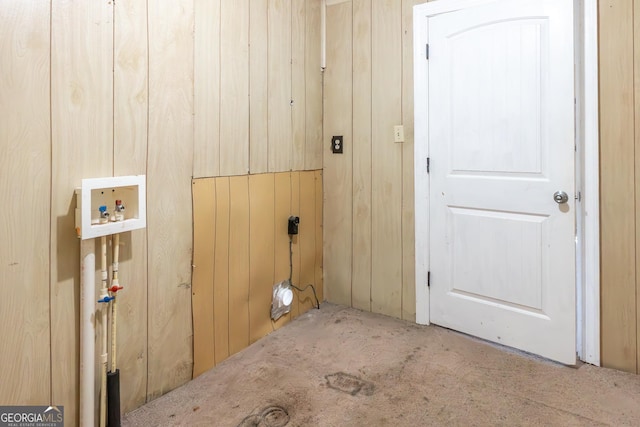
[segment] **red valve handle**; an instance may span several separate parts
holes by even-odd
[[[113,287],[109,288],[109,291],[114,292],[114,293],[124,288],[121,286],[111,286]]]

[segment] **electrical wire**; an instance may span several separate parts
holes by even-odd
[[[311,286],[316,302],[316,308],[320,310],[319,300],[317,296],[315,288],[313,284],[309,284],[302,289],[295,286],[292,281],[293,261],[292,239],[292,235],[289,235],[289,239],[290,261],[290,267],[289,282],[289,286],[299,291],[299,292],[303,292]]]

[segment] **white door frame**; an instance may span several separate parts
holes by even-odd
[[[575,9],[576,47],[576,187],[575,194],[582,199],[576,205],[577,236],[576,241],[576,294],[577,332],[576,343],[580,360],[600,366],[600,315],[599,188],[598,70],[597,0],[574,0]],[[428,64],[425,55],[425,44],[428,39],[428,17],[497,1],[493,0],[439,0],[414,6],[414,46],[415,142],[414,146],[415,196],[416,323],[429,325],[429,291],[427,286],[429,267],[429,177],[426,163],[429,156],[429,146],[418,141],[428,141],[428,122],[423,118],[428,117]],[[415,76],[427,76],[419,79]]]

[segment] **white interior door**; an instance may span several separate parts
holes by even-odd
[[[573,0],[503,0],[430,17],[428,23],[428,133],[430,164],[429,219],[430,243],[430,319],[433,323],[569,364],[576,362],[575,308],[574,95]],[[561,204],[554,200],[555,192],[565,192],[569,199]]]

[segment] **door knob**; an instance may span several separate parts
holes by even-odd
[[[570,199],[569,198],[566,192],[562,191],[558,191],[554,193],[553,197],[555,202],[557,202],[559,204],[568,203],[566,202]]]

